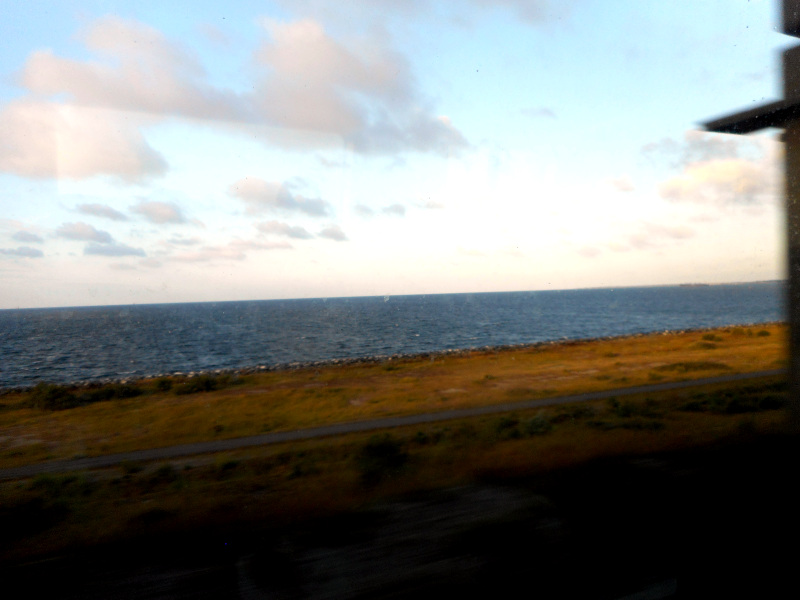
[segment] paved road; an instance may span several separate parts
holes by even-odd
[[[421,424],[521,410],[646,393],[651,393],[704,385],[754,379],[785,374],[787,370],[772,370],[752,373],[733,374],[695,380],[647,385],[573,395],[429,413],[342,423],[292,431],[278,432],[246,437],[179,445],[69,460],[52,461],[12,468],[0,469],[0,480],[19,479],[45,474],[109,467],[128,461],[148,461],[169,459],[186,456],[211,453],[264,445]]]

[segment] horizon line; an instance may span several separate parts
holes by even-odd
[[[260,302],[306,300],[335,300],[361,298],[378,298],[455,295],[482,294],[527,293],[591,290],[635,289],[640,288],[665,287],[710,287],[730,285],[745,285],[779,283],[787,284],[789,278],[711,283],[703,282],[691,282],[611,286],[598,286],[552,289],[531,289],[484,291],[442,292],[434,292],[403,294],[336,295],[328,296],[318,296],[263,298],[207,300],[195,300],[117,304],[97,304],[0,308],[0,311],[68,309],[106,308],[141,306],[156,306],[190,304],[234,303],[239,302]]]

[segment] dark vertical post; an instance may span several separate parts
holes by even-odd
[[[785,300],[790,333],[789,338],[789,412],[790,426],[800,433],[800,46],[794,46],[784,51],[782,58],[782,68],[784,99],[766,105],[716,119],[705,124],[707,130],[726,133],[744,134],[770,127],[784,127],[783,135],[785,158],[785,202],[787,233],[787,264],[788,290]],[[800,0],[782,0],[782,33],[800,38]]]
[[[800,121],[792,118],[784,124],[785,182],[785,202],[787,234],[788,288],[786,307],[790,330],[789,342],[790,360],[789,374],[790,382],[790,412],[791,426],[796,429],[800,429]],[[800,46],[796,46],[783,51],[783,69],[784,99],[792,101],[800,101]],[[797,34],[800,24],[800,13],[798,3],[786,0],[783,7],[783,28],[785,33]]]

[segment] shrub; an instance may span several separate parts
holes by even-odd
[[[174,388],[177,395],[184,395],[196,393],[213,391],[219,387],[219,383],[215,375],[205,374],[200,375],[189,379]]]
[[[693,348],[700,349],[715,349],[718,347],[715,343],[707,341],[701,341],[692,345]]]
[[[689,401],[680,406],[680,410],[691,412],[707,412],[730,415],[757,412],[780,409],[784,407],[786,402],[786,395],[779,386],[766,386],[761,388],[749,387],[731,391],[697,394]]]
[[[551,419],[552,423],[559,423],[570,420],[574,421],[585,418],[595,416],[597,412],[594,407],[585,405],[578,405],[564,409]]]
[[[408,455],[400,441],[388,433],[370,437],[359,453],[357,459],[357,465],[361,474],[362,482],[369,484],[375,484],[387,477],[395,476],[407,462]]]
[[[43,493],[50,501],[91,495],[97,485],[82,476],[69,475],[61,475],[63,476],[43,474],[35,477],[28,485],[29,490]]]
[[[142,389],[134,385],[127,384],[111,384],[94,389],[88,390],[80,394],[78,398],[81,404],[88,404],[115,399],[124,399],[136,397],[144,393]]]
[[[29,402],[34,408],[38,408],[50,410],[61,410],[71,408],[80,405],[80,402],[73,392],[65,386],[40,382],[30,391]]]
[[[523,425],[523,429],[524,433],[530,436],[535,435],[541,435],[549,433],[553,429],[553,425],[549,418],[546,414],[540,413],[528,420]]]
[[[217,375],[205,373],[187,379],[172,388],[176,394],[181,395],[212,391],[235,385],[238,385],[246,382],[247,378],[235,374],[233,375],[226,373]]]
[[[627,420],[620,424],[620,427],[625,429],[640,430],[656,431],[664,429],[665,425],[662,421],[636,418],[636,419]]]
[[[171,390],[173,384],[171,379],[164,377],[155,380],[155,388],[157,391],[164,392]]]
[[[167,463],[160,466],[149,476],[148,483],[152,486],[174,482],[179,476],[172,464]]]
[[[67,386],[45,383],[39,383],[30,391],[29,404],[35,408],[51,410],[61,410],[114,399],[122,399],[135,397],[144,393],[142,389],[132,384],[110,384],[84,390],[80,392]]]
[[[702,336],[702,339],[705,340],[712,342],[719,342],[723,341],[723,338],[717,335],[711,333],[707,333]]]
[[[756,333],[756,336],[761,337],[766,337],[771,335],[769,331],[767,330],[761,330]]]
[[[121,467],[124,474],[129,476],[142,471],[144,467],[139,462],[127,460],[120,463],[120,467]]]
[[[499,439],[515,439],[521,437],[521,434],[518,428],[519,420],[515,415],[504,415],[497,420],[495,424],[495,433]]]
[[[592,420],[587,422],[588,426],[605,431],[610,431],[616,429],[621,429],[655,431],[663,429],[666,425],[661,421],[638,418],[627,419],[618,421],[598,420]]]
[[[622,418],[626,418],[631,417],[634,413],[634,408],[632,404],[628,402],[621,402],[615,398],[610,398],[608,401],[609,410],[616,416]]]

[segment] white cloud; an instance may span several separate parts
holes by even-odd
[[[264,242],[252,240],[246,240],[236,239],[229,242],[228,247],[235,248],[242,250],[264,250],[287,249],[293,248],[288,242]]]
[[[141,201],[140,203],[130,208],[131,211],[141,215],[150,222],[156,224],[180,224],[188,222],[180,209],[176,204],[157,201]]]
[[[255,241],[239,240],[234,240],[225,245],[209,246],[205,246],[195,251],[181,253],[171,256],[170,260],[189,263],[202,262],[213,262],[222,260],[227,261],[243,261],[247,256],[246,252],[253,250],[265,250],[292,249],[291,245],[285,242],[276,242],[264,243]]]
[[[647,144],[641,148],[643,156],[659,166],[665,163],[677,168],[685,167],[695,163],[720,159],[751,158],[762,155],[764,150],[764,142],[763,138],[712,133],[695,130],[689,130],[684,133],[683,139],[664,138],[658,141]]]
[[[415,203],[416,207],[429,210],[439,210],[445,207],[443,203],[429,199]]]
[[[44,241],[42,237],[36,234],[26,231],[20,231],[10,236],[16,241],[28,243],[41,243]]]
[[[43,252],[38,249],[26,246],[22,246],[12,249],[4,249],[0,248],[0,254],[19,257],[26,258],[40,258],[44,256]]]
[[[124,221],[128,220],[124,214],[106,205],[95,203],[89,203],[87,204],[81,204],[76,207],[79,212],[90,215],[117,221]]]
[[[395,216],[405,216],[406,212],[406,208],[401,204],[392,204],[382,209],[382,213],[386,215]]]
[[[212,24],[204,24],[199,27],[200,33],[210,42],[218,46],[226,46],[230,45],[231,41],[230,37],[220,28]]]
[[[265,20],[263,24],[271,38],[256,55],[259,62],[268,68],[268,74],[260,86],[255,101],[255,109],[269,125],[341,135],[357,153],[383,154],[407,151],[432,152],[444,155],[466,148],[467,143],[462,134],[451,125],[448,119],[431,114],[419,97],[407,62],[404,57],[388,49],[383,41],[362,42],[357,52],[329,36],[317,21],[305,20],[288,23]]]
[[[139,263],[142,266],[149,268],[157,268],[161,267],[163,263],[159,260],[154,258],[145,258],[139,261]]]
[[[248,214],[256,214],[268,211],[275,211],[291,213],[302,213],[317,217],[325,216],[330,214],[330,205],[326,201],[316,198],[306,198],[298,194],[293,194],[284,183],[269,182],[257,177],[245,177],[229,186],[229,194],[245,202]]]
[[[299,226],[292,226],[286,223],[277,221],[269,221],[256,224],[256,227],[259,231],[266,234],[283,236],[298,239],[312,239],[314,236],[304,228]]]
[[[777,197],[780,168],[780,146],[765,136],[740,136],[719,134],[690,130],[685,133],[682,141],[668,138],[646,145],[642,148],[643,155],[659,166],[667,164],[680,172],[664,181],[658,186],[658,194],[668,202],[711,207],[753,206],[771,202]]]
[[[529,117],[534,118],[542,118],[555,119],[557,118],[556,114],[552,109],[545,107],[540,107],[536,108],[526,108],[521,110],[522,114]]]
[[[397,216],[401,217],[406,215],[406,206],[396,203],[379,209],[380,214],[386,216]],[[361,217],[368,218],[376,216],[376,211],[366,205],[360,204],[356,204],[353,209],[356,214]]]
[[[501,7],[509,9],[516,13],[521,20],[531,25],[538,25],[565,18],[571,11],[574,0],[471,0],[474,4],[487,8]]]
[[[342,241],[347,241],[348,239],[342,229],[337,225],[330,225],[318,233],[319,237],[341,242]]]
[[[585,246],[578,249],[578,254],[586,258],[595,258],[603,252],[599,248],[591,246]]]
[[[688,226],[680,225],[670,225],[643,221],[629,228],[628,232],[615,241],[606,246],[611,250],[617,252],[626,252],[632,250],[648,250],[661,248],[668,244],[687,240],[696,236],[696,231]]]
[[[617,190],[623,192],[629,192],[634,190],[635,186],[631,178],[627,175],[622,175],[622,176],[610,179],[609,182],[610,185]]]
[[[99,230],[88,224],[81,222],[76,223],[64,223],[55,232],[56,236],[66,239],[81,241],[88,241],[103,244],[111,244],[113,240],[110,234],[105,231]]]
[[[355,213],[359,216],[367,218],[374,216],[374,211],[366,205],[360,204],[356,204],[353,209]]]
[[[347,4],[348,10],[343,11],[339,5],[328,0],[279,0],[279,4],[294,14],[309,15],[317,17],[327,22],[333,22],[340,26],[363,27],[369,24],[381,24],[386,18],[389,13],[394,17],[415,18],[421,14],[429,15],[434,14],[441,10],[441,6],[434,7],[432,0],[350,0]],[[471,0],[452,4],[456,9],[449,15],[463,21],[463,15],[468,12],[469,4],[475,7],[489,10],[498,8],[510,11],[523,22],[532,25],[540,25],[563,19],[570,14],[574,0]]]
[[[74,103],[112,108],[128,111],[142,111],[158,115],[180,115],[206,119],[234,119],[243,117],[243,109],[235,95],[215,89],[204,81],[205,73],[199,62],[180,46],[171,42],[159,31],[142,23],[113,16],[106,16],[92,23],[80,36],[87,49],[99,56],[100,60],[80,61],[58,57],[48,50],[35,51],[28,59],[20,78],[21,83],[30,90],[41,95],[65,95]]]
[[[142,248],[137,248],[114,242],[116,243],[106,244],[91,243],[84,248],[84,255],[93,255],[114,257],[129,256],[138,256],[142,257],[147,256]]]
[[[187,238],[176,236],[171,238],[166,242],[169,244],[181,246],[192,246],[201,243],[200,239],[195,237]]]
[[[660,195],[668,201],[720,206],[747,205],[759,204],[772,197],[776,191],[774,167],[762,160],[756,161],[738,158],[714,159],[690,164],[684,169],[683,173],[660,184],[658,190]]]
[[[146,143],[140,129],[170,115],[197,119],[229,129],[232,123],[246,124],[249,133],[255,124],[275,128],[264,134],[270,143],[297,146],[300,137],[313,147],[328,146],[332,135],[341,139],[350,150],[365,154],[389,154],[407,152],[429,152],[448,156],[468,147],[467,141],[446,117],[432,113],[430,100],[421,95],[406,58],[390,49],[384,36],[350,45],[330,36],[316,20],[288,22],[262,21],[270,37],[255,54],[262,71],[254,75],[251,92],[237,93],[210,84],[205,70],[195,56],[157,30],[139,22],[108,15],[92,23],[78,36],[93,59],[81,60],[58,56],[48,49],[31,52],[17,80],[37,98],[11,102],[0,115],[0,126],[5,138],[0,150],[0,169],[24,176],[83,178],[99,174],[113,175],[133,183],[168,170],[163,157]]]
[[[50,178],[82,179],[98,175],[111,175],[127,182],[137,182],[166,173],[167,166],[163,157],[148,144],[137,128],[134,119],[129,120],[109,111],[25,99],[10,102],[0,112],[0,170],[33,179]]]

